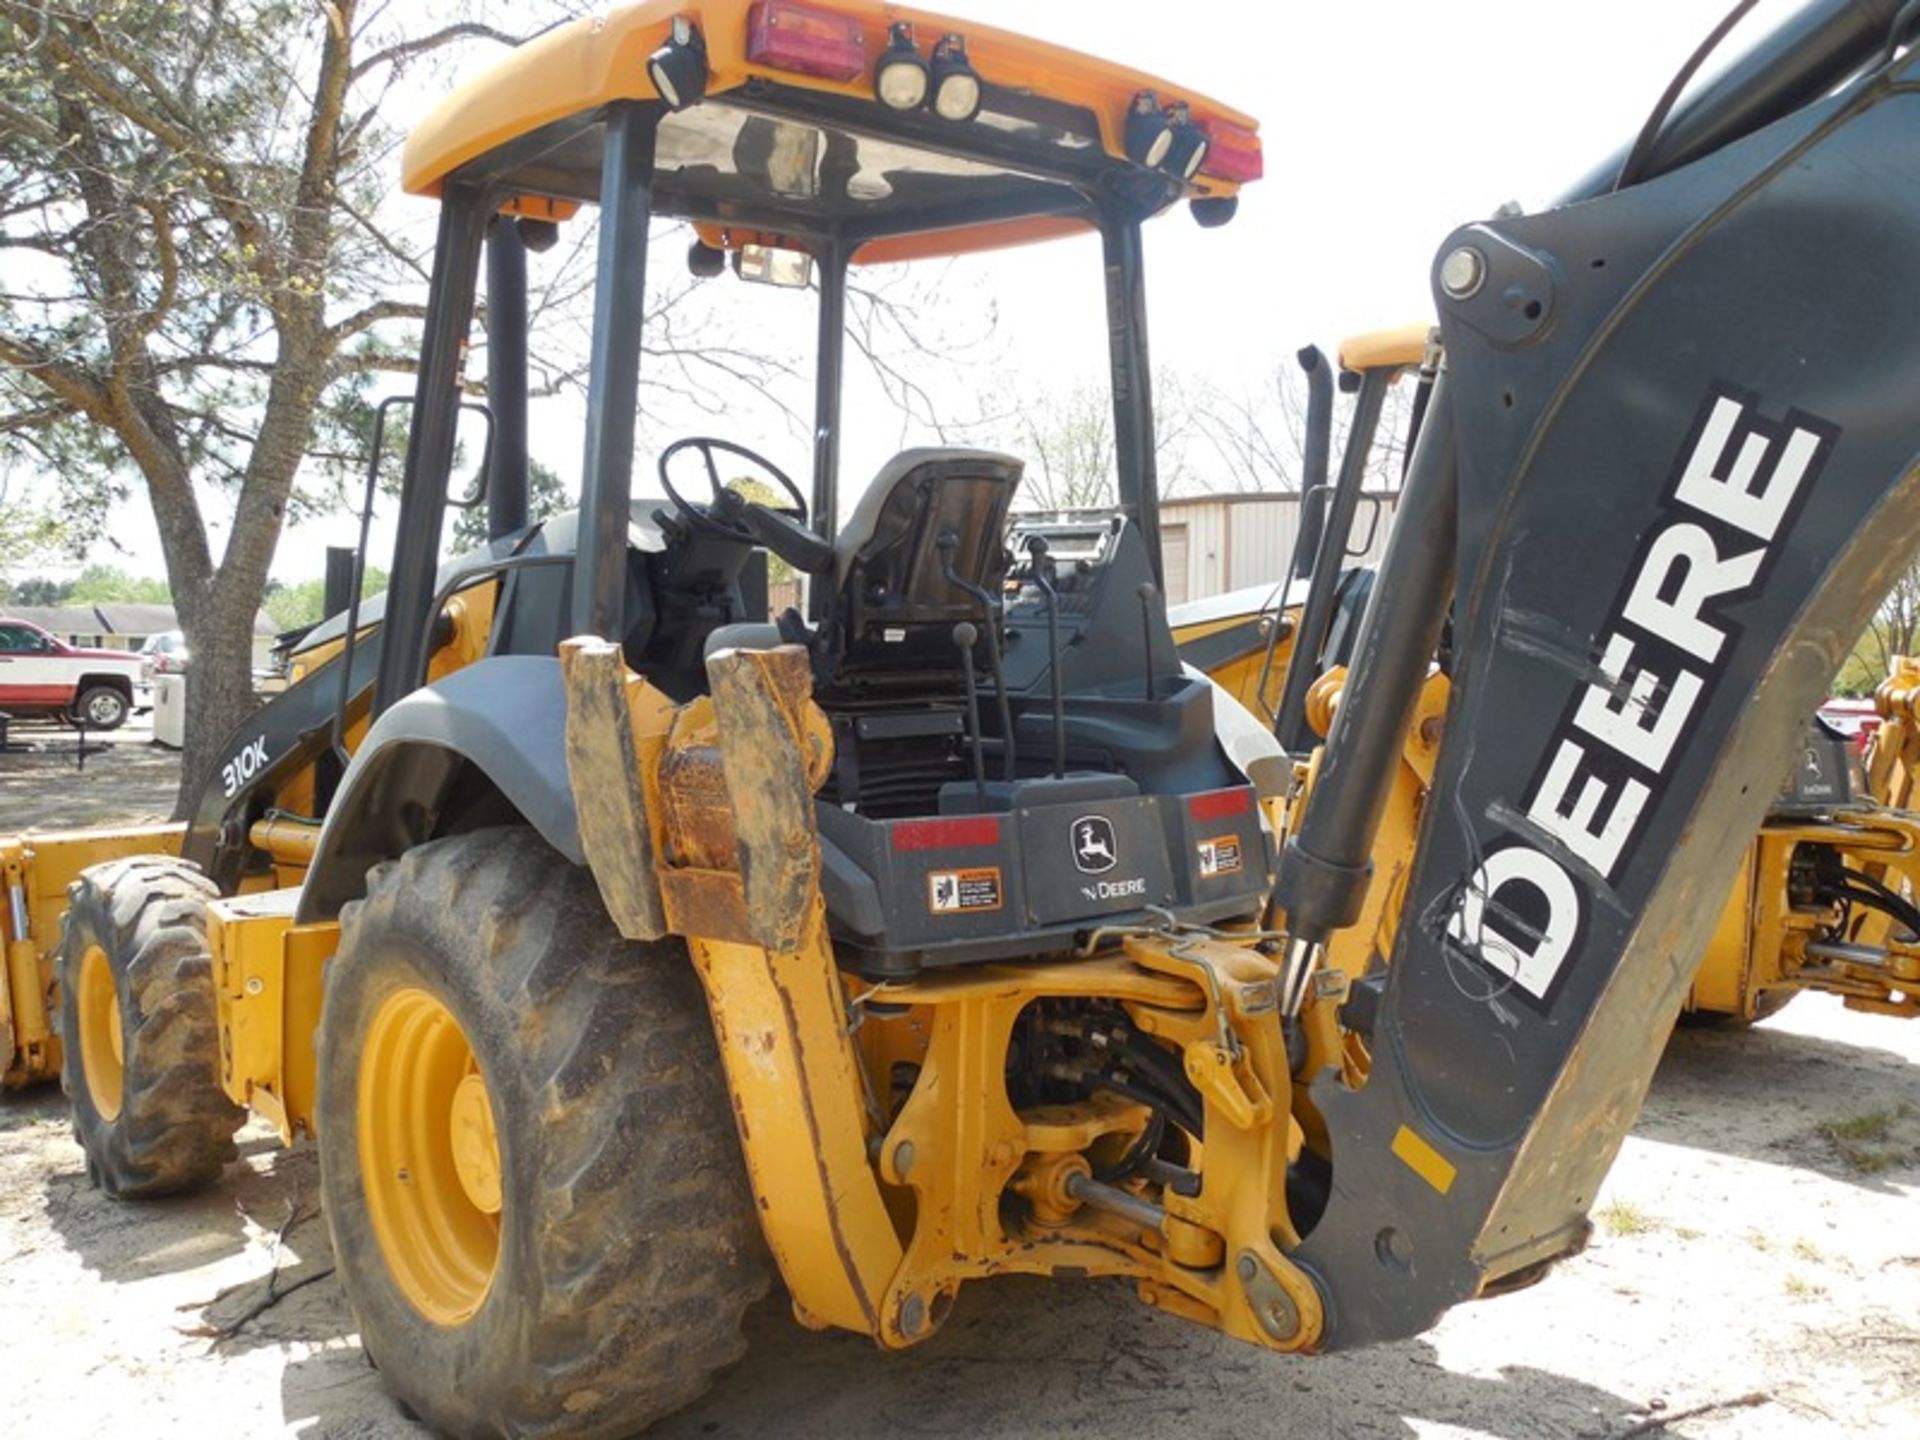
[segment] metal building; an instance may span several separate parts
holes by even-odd
[[[1281,579],[1291,563],[1300,523],[1300,496],[1295,493],[1260,492],[1241,494],[1210,494],[1164,500],[1161,509],[1162,546],[1167,604],[1175,605]],[[1395,492],[1365,492],[1350,543],[1350,563],[1377,563],[1384,549],[1385,539],[1398,498]],[[1110,510],[1049,512],[1049,519],[1102,518]]]

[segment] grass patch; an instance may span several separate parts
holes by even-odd
[[[1786,1293],[1795,1298],[1807,1298],[1822,1293],[1821,1287],[1797,1274],[1788,1274],[1783,1282]]]
[[[1676,1227],[1673,1232],[1676,1237],[1684,1241],[1698,1241],[1704,1238],[1701,1231],[1688,1227]]]
[[[1651,1214],[1624,1200],[1615,1200],[1597,1212],[1596,1217],[1611,1233],[1623,1236],[1634,1236],[1652,1233],[1660,1228],[1660,1224]]]
[[[1891,1139],[1894,1121],[1911,1114],[1911,1107],[1903,1103],[1892,1108],[1872,1110],[1821,1124],[1816,1130],[1847,1168],[1860,1175],[1874,1175],[1909,1164],[1920,1158],[1920,1151],[1886,1143]]]
[[[1810,1263],[1819,1263],[1823,1258],[1815,1246],[1803,1237],[1795,1240],[1792,1247],[1793,1253],[1797,1258]]]
[[[1854,1172],[1864,1175],[1875,1175],[1905,1165],[1911,1158],[1908,1152],[1895,1149],[1877,1149],[1836,1143],[1836,1150],[1843,1162]]]
[[[1887,1138],[1896,1112],[1892,1110],[1877,1110],[1862,1113],[1846,1119],[1826,1122],[1819,1127],[1819,1133],[1835,1144],[1882,1141]]]

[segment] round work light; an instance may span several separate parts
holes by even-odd
[[[708,244],[697,238],[691,245],[688,256],[688,267],[692,276],[699,279],[713,279],[723,274],[726,266],[727,255],[725,250]]]
[[[892,27],[889,43],[876,65],[874,83],[876,97],[882,105],[894,111],[905,112],[920,108],[926,102],[931,86],[930,69],[916,47],[912,25],[897,21]]]
[[[1128,156],[1137,164],[1150,168],[1158,168],[1166,158],[1174,138],[1168,118],[1152,91],[1143,91],[1136,96],[1127,117],[1124,133],[1124,143]]]
[[[931,61],[932,105],[936,114],[951,122],[969,122],[979,113],[984,98],[981,79],[968,60],[964,39],[955,33],[943,37],[935,47]]]
[[[660,99],[671,111],[680,111],[700,102],[704,97],[709,76],[704,41],[685,16],[675,16],[667,41],[654,52],[647,62],[648,75]]]
[[[1183,102],[1178,102],[1170,108],[1169,117],[1171,139],[1160,168],[1184,182],[1192,181],[1206,160],[1209,142],[1205,132],[1191,121],[1187,105]]]

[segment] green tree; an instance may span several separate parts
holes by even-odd
[[[41,562],[66,543],[67,528],[52,512],[40,506],[18,501],[12,497],[4,476],[0,476],[0,597],[12,599],[14,587],[8,579],[20,567]],[[44,603],[16,599],[15,603]]]
[[[88,566],[74,579],[67,591],[67,599],[74,603],[90,603],[109,602],[171,604],[171,594],[166,581],[157,578],[134,576],[116,566],[96,563]]]
[[[535,459],[529,462],[528,513],[530,522],[537,523],[574,503],[575,496],[557,473]],[[472,509],[456,510],[450,546],[455,554],[479,549],[486,544],[488,537],[488,518],[485,504],[477,504]]]
[[[283,633],[315,624],[324,618],[324,579],[314,579],[295,583],[270,585],[263,606],[276,631]],[[363,600],[385,590],[388,578],[386,570],[369,566],[362,585]]]
[[[309,455],[350,457],[371,375],[408,368],[423,263],[379,223],[377,210],[396,139],[381,121],[383,101],[407,69],[459,40],[511,38],[469,17],[433,28],[437,4],[388,5],[378,0],[88,0],[0,0],[0,249],[32,258],[12,266],[0,314],[0,463],[59,477],[63,511],[96,529],[115,495],[136,476],[149,497],[176,606],[193,655],[180,808],[191,802],[228,732],[252,706],[251,631],[283,522],[306,505],[328,501],[324,463],[317,495],[297,488]],[[224,545],[215,550],[205,507],[209,490],[224,491],[232,515]]]
[[[13,605],[35,607],[57,606],[66,603],[71,593],[71,582],[62,582],[43,577],[32,577],[7,585],[7,602]]]

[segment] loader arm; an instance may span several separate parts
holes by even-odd
[[[1920,95],[1905,61],[1662,178],[1548,213],[1463,228],[1439,251],[1434,285],[1449,368],[1413,462],[1401,515],[1307,812],[1281,873],[1296,972],[1314,968],[1327,938],[1361,911],[1372,826],[1387,799],[1362,762],[1398,755],[1426,656],[1450,601],[1454,627],[1449,712],[1383,995],[1365,1033],[1373,1064],[1363,1089],[1326,1070],[1311,1088],[1329,1138],[1333,1178],[1327,1209],[1291,1258],[1317,1276],[1326,1302],[1326,1349],[1418,1333],[1452,1303],[1524,1281],[1584,1241],[1591,1201],[1640,1104],[1727,884],[1778,785],[1780,762],[1887,585],[1920,543],[1920,421],[1909,401],[1920,375],[1920,340],[1905,319],[1920,296],[1920,204],[1906,180],[1920,156]]]

